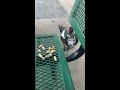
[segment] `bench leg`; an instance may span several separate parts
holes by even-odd
[[[70,62],[75,60],[81,57],[85,52],[85,51],[82,46],[82,44],[77,51],[71,54],[67,57],[66,58],[67,62]]]

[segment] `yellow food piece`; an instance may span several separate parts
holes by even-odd
[[[45,57],[42,57],[42,60],[45,60]]]
[[[55,56],[54,55],[54,60],[57,61],[57,57]]]
[[[40,48],[44,45],[40,44],[42,45],[39,45],[39,49]]]
[[[43,57],[40,52],[38,55],[41,59]]]
[[[52,54],[49,54],[49,56],[52,56]]]
[[[52,52],[55,52],[57,50],[52,50]]]
[[[45,47],[42,47],[43,50],[45,50]]]
[[[52,47],[49,47],[49,51],[51,48]]]
[[[55,50],[55,46],[53,44],[52,49],[53,50]]]
[[[45,53],[49,53],[51,51],[49,50]]]
[[[51,57],[50,56],[50,55],[46,55],[45,58]]]
[[[56,50],[51,50],[50,54],[54,53]]]
[[[39,49],[36,51],[41,52]]]

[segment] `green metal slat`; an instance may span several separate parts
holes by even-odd
[[[45,34],[43,35],[36,35],[35,40],[36,40],[35,45],[35,51],[36,49],[35,54],[35,86],[36,86],[35,90],[75,90],[73,85],[72,78],[71,78],[67,63],[67,62],[64,56],[64,53],[60,39],[57,35],[58,34],[53,34],[47,35],[49,34]],[[40,44],[46,45],[44,46],[47,48],[52,45],[54,45],[56,47],[56,51],[55,54],[58,58],[58,61],[54,61],[53,58],[54,57],[47,58],[49,59],[42,60],[42,59],[37,57],[38,51],[37,53],[37,49]],[[44,55],[44,51],[42,54]]]
[[[79,32],[81,31],[76,31],[80,29],[78,27],[74,22],[72,17],[70,20],[69,18],[69,21],[71,24],[75,32],[81,43],[84,49],[85,49],[85,39],[83,33]]]
[[[83,0],[76,0],[74,5],[70,14],[69,21],[74,30],[82,45],[85,50],[85,1]]]
[[[55,37],[57,45],[59,53],[59,57],[62,59],[63,57],[63,60],[60,60],[62,70],[63,76],[65,82],[66,90],[75,90],[73,84],[72,80],[68,67],[66,59],[64,55],[64,52],[62,47],[60,47],[61,43],[60,45],[60,37],[59,39],[57,35],[55,35],[56,39]]]

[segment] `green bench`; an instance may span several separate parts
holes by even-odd
[[[40,35],[36,35],[35,40],[35,51],[36,49],[35,54],[35,90],[74,90],[73,82],[72,81],[68,67],[67,62],[64,56],[64,52],[62,46],[62,44],[58,35],[56,34],[44,34]],[[39,52],[37,51],[39,47],[39,45],[42,45],[40,44],[45,45],[43,46],[47,49],[40,53],[44,56],[46,51],[50,46],[54,45],[56,49],[56,52],[52,54],[54,55],[44,60],[42,60],[39,56],[38,58],[38,54]],[[55,61],[53,56],[55,56],[57,57],[57,61]]]

